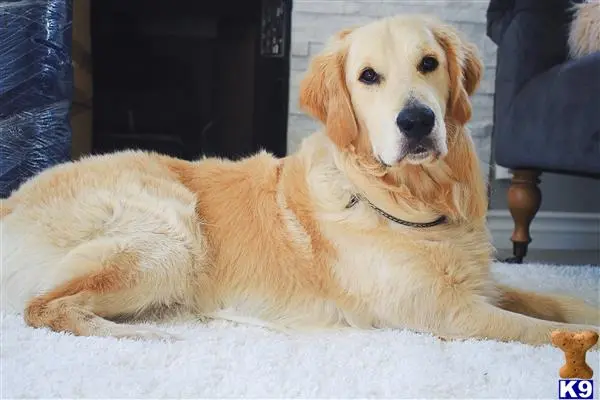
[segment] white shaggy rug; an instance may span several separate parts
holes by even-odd
[[[167,327],[171,332],[183,334],[185,340],[172,343],[74,337],[26,327],[20,316],[1,314],[1,398],[152,398],[251,397],[354,398],[377,397],[400,398],[557,398],[558,370],[563,362],[563,352],[549,345],[537,348],[514,343],[499,343],[483,341],[443,342],[429,336],[403,331],[377,331],[286,335],[259,328],[216,322],[208,324],[181,324]],[[500,280],[524,288],[576,294],[595,304],[599,302],[600,268],[497,264],[494,269]],[[600,371],[599,352],[588,353],[588,362],[595,371],[595,399],[600,391]]]

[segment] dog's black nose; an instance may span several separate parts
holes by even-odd
[[[428,107],[421,104],[410,104],[403,108],[397,117],[396,122],[401,131],[409,138],[419,140],[430,134],[435,124],[435,113]]]

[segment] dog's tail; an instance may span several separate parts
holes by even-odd
[[[600,326],[600,309],[587,304],[580,300],[561,295],[547,294],[542,294],[518,290],[502,285],[498,285],[498,296],[496,302],[497,306],[509,311],[530,316],[535,318],[552,321],[568,323],[585,324]]]

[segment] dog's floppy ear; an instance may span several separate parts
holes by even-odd
[[[306,74],[300,85],[300,107],[325,125],[327,134],[336,145],[343,149],[351,145],[358,136],[358,128],[349,93],[345,80],[345,63],[347,51],[345,40],[352,29],[347,29],[334,36],[324,51],[313,58]]]
[[[461,125],[465,124],[470,120],[472,111],[469,98],[476,90],[481,80],[483,67],[482,62],[476,47],[472,44],[464,40],[453,27],[446,25],[436,25],[433,29],[435,35],[438,41],[445,50],[448,66],[448,70],[450,78],[450,91],[448,103],[447,114],[453,121]]]

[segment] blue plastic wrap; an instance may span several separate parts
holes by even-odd
[[[46,168],[70,159],[71,135],[69,112],[71,104],[73,76],[71,62],[71,0],[0,0],[0,197],[6,197],[26,179]]]

